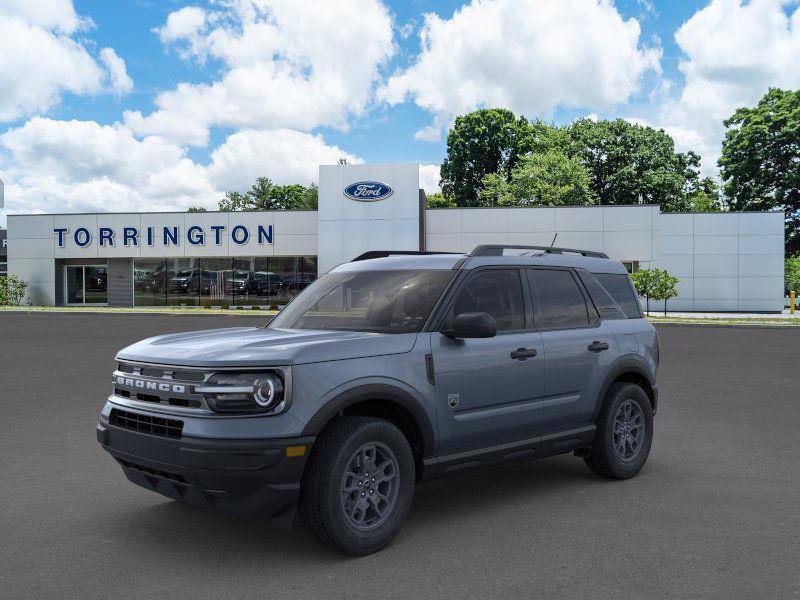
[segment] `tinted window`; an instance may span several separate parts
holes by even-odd
[[[634,293],[633,288],[628,275],[622,274],[604,274],[596,273],[595,276],[621,308],[625,314],[627,318],[638,318],[642,316],[638,301]]]
[[[453,270],[386,270],[382,271],[345,271],[329,273],[309,285],[281,312],[270,323],[269,328],[362,331],[381,333],[402,333],[419,332],[453,274]]]
[[[595,276],[587,271],[578,271],[579,276],[584,284],[601,318],[608,320],[623,319],[627,318],[623,310],[598,281]]]
[[[531,271],[536,285],[542,318],[542,328],[546,329],[555,328],[572,328],[587,327],[589,323],[587,308],[584,298],[575,280],[569,271],[536,269]]]
[[[485,312],[489,314],[495,319],[498,331],[510,331],[524,329],[524,308],[521,284],[518,270],[487,270],[473,275],[459,291],[449,318],[448,326],[451,326],[455,316],[467,312]]]

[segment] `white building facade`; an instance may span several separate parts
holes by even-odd
[[[8,215],[8,270],[29,283],[28,302],[38,305],[106,304],[124,306],[187,305],[191,306],[264,305],[282,304],[308,285],[317,275],[368,250],[412,250],[468,252],[478,245],[492,243],[551,246],[598,250],[626,263],[630,270],[659,266],[679,278],[679,296],[668,303],[671,311],[779,312],[783,309],[784,213],[750,213],[662,214],[657,206],[426,209],[416,164],[320,166],[319,211],[167,213]]]

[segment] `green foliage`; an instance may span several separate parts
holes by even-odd
[[[665,314],[668,300],[678,296],[677,284],[679,283],[679,279],[672,276],[665,270],[654,268],[652,269],[640,269],[631,275],[638,295],[646,299],[646,311],[650,313],[649,299],[658,300],[663,300],[665,303]]]
[[[208,212],[206,208],[200,207],[189,207],[188,210],[189,213],[203,213]]]
[[[292,185],[274,186],[269,197],[271,205],[271,210],[297,210],[306,205],[308,190],[303,185],[293,184]]]
[[[454,126],[449,132],[447,138],[447,155],[442,164],[440,171],[442,192],[448,197],[453,198],[457,206],[479,206],[479,194],[484,176],[493,173],[500,173],[509,182],[512,171],[520,156],[534,150],[542,142],[541,137],[546,135],[548,126],[537,122],[533,125],[523,117],[516,117],[512,111],[504,109],[481,109],[456,118]]]
[[[582,118],[567,127],[571,141],[571,153],[580,158],[590,173],[591,181],[590,187],[600,204],[611,205],[644,203],[649,204],[660,204],[664,212],[685,211],[689,209],[686,193],[698,180],[700,156],[692,152],[684,154],[675,151],[674,139],[662,130],[631,123],[622,119],[597,121]]]
[[[514,168],[506,197],[499,203],[510,206],[541,206],[582,205],[593,204],[593,199],[589,188],[590,182],[589,173],[578,158],[570,157],[558,150],[550,150],[543,153],[528,154],[520,159],[518,165]]]
[[[446,208],[455,207],[456,203],[450,198],[445,196],[441,193],[434,193],[426,196],[426,208]]]
[[[772,88],[763,97],[754,108],[740,108],[724,123],[727,129],[722,145],[722,153],[718,163],[720,169],[726,195],[730,199],[731,210],[782,210],[786,212],[786,252],[791,255],[800,251],[800,141],[800,91],[789,91]]]
[[[248,192],[243,194],[235,191],[226,192],[225,198],[219,202],[219,211],[260,211],[283,210],[317,210],[318,202],[318,188],[314,183],[307,188],[299,184],[283,185],[275,185],[269,178],[259,177]]]
[[[304,204],[301,208],[304,210],[318,210],[318,186],[313,182],[307,189],[306,187]]]
[[[787,294],[791,291],[795,291],[800,296],[800,255],[788,256],[785,261],[785,290]]]
[[[693,212],[721,212],[727,210],[719,185],[711,177],[706,177],[699,181],[689,193],[687,199],[689,204],[688,209]]]
[[[504,176],[498,173],[489,173],[484,176],[482,180],[482,186],[479,192],[477,203],[478,206],[490,207],[495,206],[502,206],[510,203],[510,185]]]
[[[14,273],[9,275],[0,275],[0,305],[9,306],[19,306],[24,298],[28,283],[23,281]]]
[[[716,206],[708,190],[701,191],[699,183],[699,156],[693,153],[676,153],[673,139],[662,130],[630,123],[621,119],[610,121],[579,120],[565,127],[558,127],[536,120],[530,122],[506,109],[481,109],[457,118],[447,137],[447,155],[441,166],[442,191],[460,206],[492,206],[510,193],[511,203],[538,204],[532,198],[544,198],[541,203],[546,205],[597,202],[608,205],[644,203],[660,203],[664,211],[687,211],[702,206]],[[513,192],[504,188],[499,179],[486,177],[495,173],[511,185],[515,168],[526,157],[538,157],[535,169],[549,177],[540,189]],[[583,193],[582,175],[576,167],[578,161],[589,176],[584,201],[576,201]]]

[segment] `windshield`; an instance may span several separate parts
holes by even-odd
[[[366,331],[380,333],[400,333],[419,332],[454,273],[452,270],[386,270],[378,271],[336,272],[325,275],[314,282],[271,321],[269,328],[359,331]]]

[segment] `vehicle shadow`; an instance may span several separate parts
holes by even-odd
[[[137,545],[136,551],[146,552],[158,545],[158,552],[192,563],[210,555],[221,556],[241,566],[262,561],[265,553],[279,548],[284,561],[303,563],[310,561],[329,561],[334,563],[353,559],[318,544],[304,529],[298,517],[291,531],[272,528],[268,520],[251,517],[230,517],[170,500],[156,499],[153,503],[128,511],[119,511],[105,524],[124,535],[125,545]],[[509,464],[449,477],[418,485],[412,509],[401,536],[434,537],[432,530],[456,515],[459,521],[480,519],[482,515],[502,513],[521,502],[532,504],[542,501],[553,502],[584,489],[588,485],[610,485],[605,481],[590,473],[579,459],[567,455],[543,460]]]

